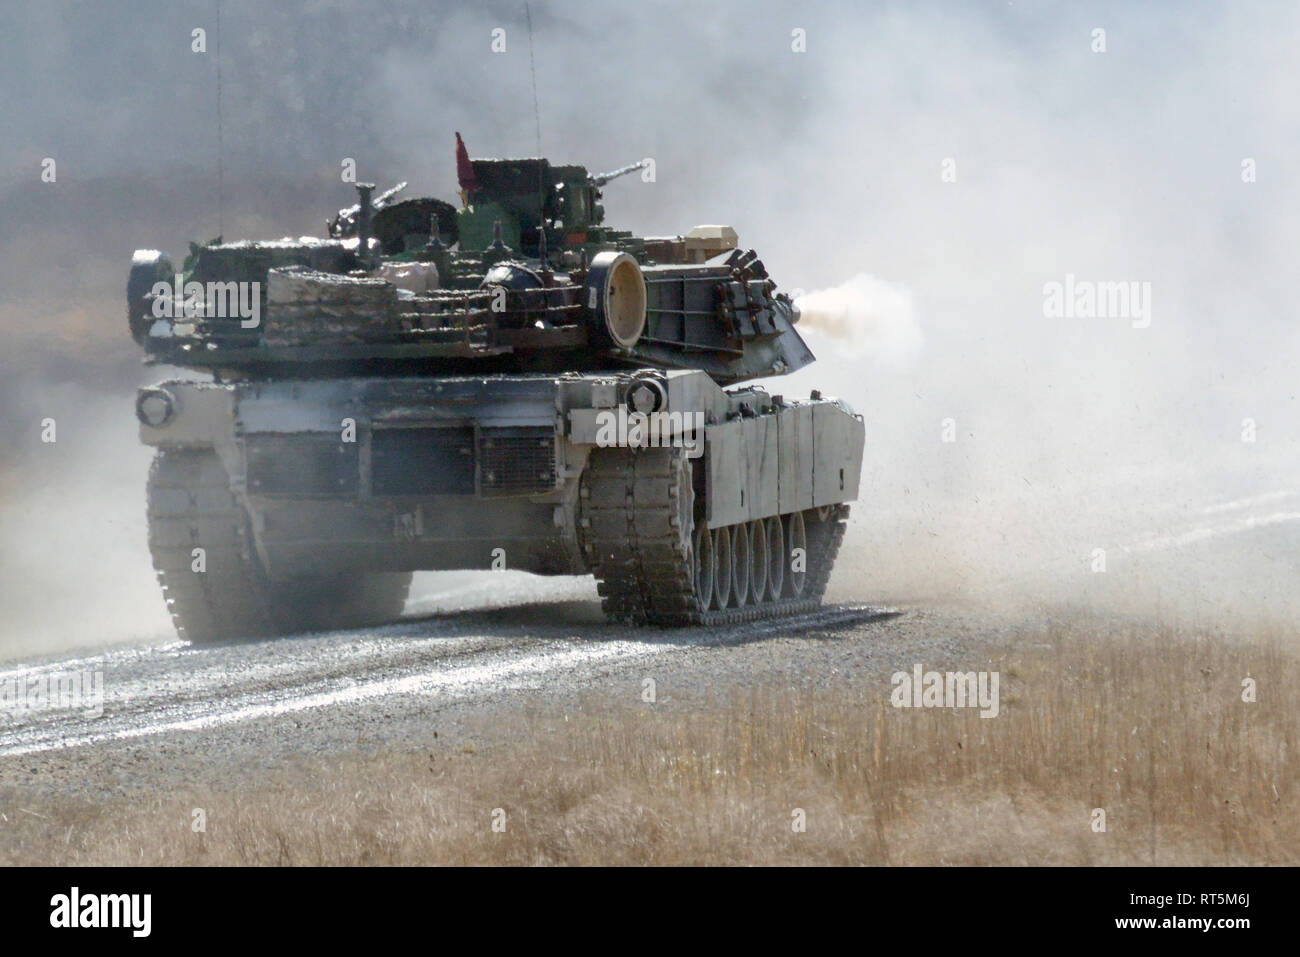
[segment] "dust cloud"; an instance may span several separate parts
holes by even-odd
[[[339,165],[355,158],[360,179],[411,183],[406,195],[454,196],[453,130],[479,155],[534,155],[539,121],[544,154],[601,171],[653,157],[655,178],[625,177],[604,188],[609,222],[647,235],[678,234],[699,223],[731,223],[785,290],[806,289],[803,331],[820,362],[766,387],[792,396],[821,388],[862,412],[868,436],[861,494],[831,597],[1039,605],[1066,600],[1190,617],[1263,612],[1293,620],[1300,532],[1294,477],[1300,443],[1293,251],[1300,245],[1300,187],[1287,166],[1300,149],[1292,113],[1300,66],[1291,49],[1300,10],[1193,3],[1175,11],[1118,4],[858,5],[533,3],[536,103],[521,4],[277,4],[229,0],[222,4],[223,204],[218,202],[216,57],[191,51],[191,29],[213,26],[211,3],[177,3],[132,12],[55,1],[17,11],[0,42],[0,105],[9,121],[0,160],[0,655],[170,634],[147,559],[142,514],[148,452],[135,445],[131,392],[162,372],[142,369],[121,315],[126,268],[134,247],[159,247],[181,258],[190,239],[320,234],[325,217],[354,200]],[[1071,276],[1085,283],[1150,283],[1149,326],[1122,316],[1048,317],[1044,289]],[[58,418],[58,443],[40,442],[40,420]],[[57,160],[57,183],[40,180],[45,158]],[[505,29],[505,52],[490,52],[494,28]]]
[[[6,545],[0,553],[0,579],[4,580],[0,654],[31,655],[74,648],[89,648],[116,640],[141,639],[171,640],[175,637],[151,571],[144,506],[144,481],[153,452],[138,443],[131,395],[104,397],[73,388],[43,397],[43,417],[54,420],[54,440],[23,469],[24,488],[8,488],[0,504],[0,524]]]

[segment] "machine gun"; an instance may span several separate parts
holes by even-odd
[[[636,163],[625,166],[610,172],[604,173],[589,177],[591,185],[598,187],[602,187],[609,181],[647,167],[649,164],[649,160],[643,160]]]
[[[339,210],[336,216],[327,222],[328,233],[333,238],[341,238],[356,235],[360,220],[361,205],[358,203]],[[373,199],[370,204],[372,213],[377,212],[389,206],[396,195],[406,188],[408,183],[403,181]]]

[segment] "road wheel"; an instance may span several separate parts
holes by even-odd
[[[763,520],[753,520],[748,527],[751,557],[750,568],[750,599],[753,604],[762,604],[767,598],[767,572],[769,564],[768,544],[765,526]]]
[[[733,598],[731,603],[736,607],[742,607],[748,602],[751,558],[750,554],[748,528],[744,523],[732,526],[732,541],[731,545],[733,574],[732,583]]]
[[[787,517],[785,530],[786,546],[786,593],[788,597],[797,599],[802,597],[807,577],[807,564],[809,560],[804,519],[802,512],[794,512]]]
[[[727,607],[731,599],[732,578],[733,566],[731,548],[731,529],[723,527],[712,532],[715,570],[714,579],[713,608],[722,609]]]
[[[706,525],[702,523],[698,527],[694,544],[695,580],[695,592],[700,608],[708,610],[713,597],[716,563],[713,545],[713,537]]]
[[[785,581],[785,573],[788,561],[785,546],[784,526],[780,516],[773,516],[765,520],[768,558],[769,562],[767,575],[768,595],[770,600],[775,601],[781,599]]]

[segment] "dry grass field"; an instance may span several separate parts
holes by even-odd
[[[676,706],[591,702],[561,719],[518,716],[469,740],[430,739],[420,751],[300,761],[215,791],[145,794],[99,803],[63,799],[35,807],[12,793],[0,795],[0,862],[31,864],[991,864],[1300,864],[1300,662],[1283,634],[1246,642],[1205,635],[1115,633],[1094,626],[1072,626],[967,667],[1001,672],[1001,714],[985,720],[974,710],[892,708],[888,681],[876,676],[815,688],[759,685]],[[1257,702],[1241,700],[1246,677],[1257,680]],[[206,832],[191,829],[195,807],[206,811]],[[1093,830],[1095,808],[1105,810],[1105,832]],[[504,812],[504,831],[492,828],[497,808]],[[796,809],[802,809],[807,829],[795,831]]]

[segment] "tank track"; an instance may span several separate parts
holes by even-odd
[[[731,625],[811,611],[819,607],[846,527],[848,505],[804,511],[807,533],[807,577],[802,595],[723,608],[703,608],[695,587],[692,542],[696,522],[704,512],[696,508],[690,460],[681,449],[596,449],[591,456],[580,487],[580,529],[585,556],[596,577],[605,615],[613,621],[674,627]]]
[[[228,635],[266,635],[273,630],[273,614],[265,591],[255,579],[244,514],[233,497],[226,474],[215,454],[206,450],[169,450],[158,453],[151,470],[148,490],[149,542],[157,577],[176,630],[182,639],[206,643]],[[199,574],[192,571],[192,549],[200,547],[206,551],[206,572]]]
[[[410,573],[324,582],[270,582],[254,550],[246,514],[230,490],[228,477],[217,455],[209,449],[169,449],[158,452],[151,469],[148,486],[149,543],[157,578],[179,637],[199,644],[238,638],[269,636],[307,630],[356,626],[395,618],[401,611],[411,579]],[[204,549],[205,572],[193,572],[193,548]]]

